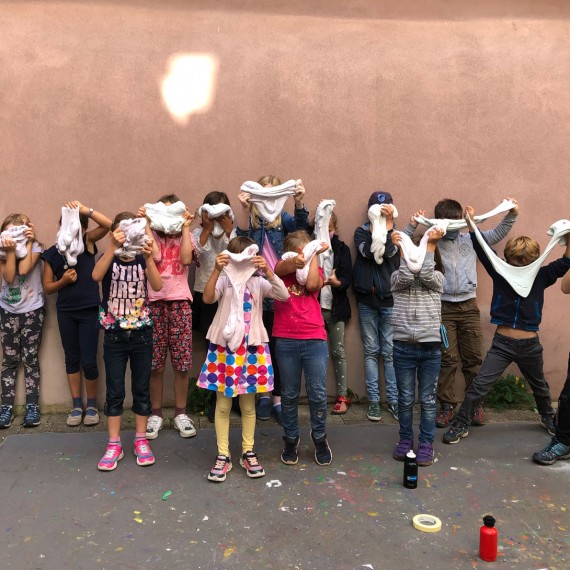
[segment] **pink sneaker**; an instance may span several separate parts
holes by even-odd
[[[121,460],[124,456],[122,446],[115,444],[108,444],[106,451],[104,455],[98,464],[98,469],[102,471],[111,471],[116,469],[119,460]]]
[[[155,458],[151,450],[147,439],[141,439],[139,440],[135,440],[134,445],[134,453],[137,458],[137,464],[140,466],[147,466],[151,465],[155,463]]]

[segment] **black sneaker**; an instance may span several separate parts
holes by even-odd
[[[283,438],[285,444],[281,456],[281,461],[285,464],[289,465],[293,465],[298,463],[298,449],[300,441],[299,436],[292,438],[285,436]]]
[[[554,420],[554,416],[550,415],[548,416],[543,416],[541,419],[540,425],[552,436],[556,436],[556,428]]]
[[[387,409],[394,419],[394,420],[399,421],[398,414],[398,404],[397,402],[387,403]]]
[[[552,465],[558,460],[563,460],[570,459],[570,446],[564,444],[555,437],[553,437],[551,441],[543,450],[534,453],[532,457],[533,461],[542,465]]]
[[[0,406],[0,429],[6,429],[10,427],[13,420],[13,406],[4,404]]]
[[[318,439],[314,438],[311,430],[311,437],[314,443],[315,447],[315,459],[316,463],[322,466],[330,465],[332,461],[332,452],[328,444],[327,438],[326,434]]]
[[[443,443],[450,444],[454,444],[458,443],[461,439],[468,436],[468,426],[456,420],[452,424],[449,430],[443,435],[442,439]]]
[[[22,427],[37,427],[40,423],[40,412],[38,404],[26,404],[25,415],[21,423]]]

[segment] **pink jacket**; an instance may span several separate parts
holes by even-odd
[[[289,293],[282,280],[275,273],[272,278],[268,280],[260,276],[252,276],[247,282],[247,287],[252,297],[252,307],[248,345],[252,346],[261,344],[270,341],[262,320],[263,298],[268,297],[282,301],[286,301],[289,297]],[[219,304],[215,317],[206,335],[210,342],[221,345],[226,347],[226,342],[223,336],[223,330],[229,318],[231,303],[231,295],[223,295],[227,288],[231,286],[228,279],[224,274],[217,279],[215,297]]]

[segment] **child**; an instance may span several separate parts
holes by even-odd
[[[389,414],[398,420],[398,394],[393,363],[393,339],[392,318],[393,302],[390,279],[393,272],[398,268],[399,260],[396,249],[391,240],[391,233],[394,227],[394,209],[392,196],[387,192],[373,192],[369,199],[368,209],[377,204],[381,206],[386,220],[387,237],[381,263],[377,262],[371,249],[372,243],[372,224],[368,222],[357,228],[354,234],[354,242],[357,252],[353,273],[353,286],[358,306],[360,332],[364,348],[365,379],[369,403],[367,417],[371,421],[381,421],[381,416],[378,371],[379,354],[382,354]]]
[[[153,258],[161,278],[162,284],[160,291],[149,290],[150,311],[152,320],[153,346],[152,370],[150,380],[150,392],[152,412],[147,421],[146,432],[147,439],[155,439],[163,425],[163,387],[167,353],[170,352],[172,366],[174,373],[174,393],[175,407],[173,425],[182,438],[194,437],[197,432],[186,412],[186,405],[188,394],[189,376],[192,364],[192,296],[188,282],[188,268],[193,258],[193,239],[189,230],[194,217],[184,210],[183,221],[180,232],[168,234],[161,232],[153,231]],[[159,203],[169,206],[181,201],[175,194],[159,197]],[[143,206],[138,212],[139,217],[144,217],[147,213]]]
[[[0,295],[0,340],[3,351],[3,359],[1,377],[2,403],[0,407],[0,428],[9,428],[13,420],[17,373],[21,363],[24,367],[26,394],[26,403],[25,416],[20,424],[25,427],[34,427],[40,424],[39,396],[40,370],[38,355],[41,342],[44,317],[44,300],[41,283],[41,270],[40,257],[42,248],[35,238],[35,229],[29,218],[22,214],[11,214],[3,221],[0,232],[6,232],[1,242],[0,261],[1,284]],[[12,229],[20,232],[21,238],[20,243],[8,235]],[[17,247],[22,245],[21,258],[17,254]]]
[[[309,263],[306,285],[299,284],[295,270],[304,268],[306,262],[301,249],[310,242],[310,235],[302,230],[287,235],[284,241],[284,252],[299,252],[296,256],[279,262],[275,267],[276,274],[282,277],[290,295],[286,302],[275,301],[275,312],[274,335],[276,339],[276,355],[282,375],[282,416],[284,432],[284,447],[280,460],[289,466],[298,463],[299,430],[298,407],[301,385],[301,377],[304,372],[311,422],[311,437],[315,446],[315,459],[318,465],[329,465],[332,461],[332,453],[327,440],[326,428],[327,402],[326,381],[328,358],[327,337],[318,299],[318,295],[324,283],[322,271],[318,266],[318,255],[314,256]],[[325,251],[329,247],[325,245],[318,253]]]
[[[437,396],[440,406],[435,425],[440,428],[447,428],[452,419],[457,402],[455,391],[456,372],[460,362],[467,389],[477,374],[482,361],[481,328],[480,313],[476,298],[477,282],[476,255],[468,233],[457,230],[449,230],[438,245],[445,271],[444,288],[442,296],[442,322],[446,329],[449,347],[442,349],[442,362],[437,391]],[[495,228],[481,232],[491,247],[505,238],[517,219],[518,207],[513,207]],[[434,214],[436,219],[463,219],[463,209],[457,201],[450,199],[443,199],[436,204]],[[483,406],[479,405],[473,414],[472,425],[482,426],[484,419]],[[418,224],[414,219],[421,211],[415,213],[405,233],[412,235]]]
[[[552,465],[558,460],[570,459],[570,355],[569,357],[568,372],[565,384],[559,397],[559,401],[557,415],[556,432],[552,439],[545,448],[533,454],[533,461],[542,465]],[[561,285],[562,292],[566,294],[570,294],[570,272],[564,276]]]
[[[410,269],[403,255],[401,247],[402,235],[398,232],[393,232],[392,243],[399,248],[402,257],[399,269],[392,274],[391,280],[394,303],[392,322],[394,329],[394,344],[393,353],[398,391],[398,411],[400,428],[399,432],[400,440],[393,454],[395,460],[404,461],[406,455],[414,446],[413,417],[417,380],[418,398],[420,406],[419,443],[417,450],[417,462],[421,467],[433,464],[435,456],[433,446],[435,434],[436,390],[441,361],[441,296],[444,278],[441,261],[436,246],[443,234],[442,230],[435,227],[429,230],[426,255],[418,274],[414,274]]]
[[[345,323],[351,318],[351,308],[347,293],[352,275],[352,262],[350,250],[337,234],[337,215],[332,211],[329,226],[332,255],[325,259],[322,265],[325,280],[324,285],[320,292],[320,302],[322,314],[327,333],[329,348],[334,367],[337,387],[337,398],[331,414],[341,415],[346,413],[350,402],[347,393],[347,363],[344,342]]]
[[[257,275],[250,276],[245,283],[243,298],[239,300],[237,308],[233,302],[233,286],[228,274],[221,275],[222,271],[230,262],[230,256],[226,253],[219,253],[215,259],[215,266],[203,292],[203,303],[212,304],[219,301],[218,309],[206,336],[210,342],[207,356],[197,383],[199,387],[215,391],[217,398],[215,423],[218,451],[215,463],[208,475],[210,481],[223,482],[232,466],[229,447],[229,416],[233,397],[239,396],[242,422],[242,454],[239,462],[251,479],[264,476],[265,472],[253,450],[256,418],[255,411],[255,393],[269,391],[273,388],[273,369],[268,343],[269,338],[262,321],[263,298],[272,298],[284,301],[289,296],[283,283],[269,268],[263,257],[256,255],[251,258],[251,269],[257,268],[263,272],[267,279]],[[224,327],[233,315],[241,319],[244,326],[244,335],[238,347],[232,351],[224,338]],[[232,254],[240,254],[255,243],[248,237],[236,237],[228,244],[228,252]]]
[[[570,267],[570,239],[567,239],[566,253],[563,257],[540,268],[527,297],[521,297],[495,269],[476,238],[475,233],[471,232],[472,242],[479,259],[493,280],[493,296],[491,306],[491,322],[497,325],[491,348],[487,354],[478,374],[466,391],[464,401],[450,428],[443,436],[443,443],[455,444],[468,435],[468,428],[475,410],[482,400],[490,391],[510,363],[516,363],[532,389],[541,418],[541,424],[551,435],[555,434],[554,418],[549,387],[544,375],[543,366],[543,350],[538,335],[544,301],[544,290],[555,283],[557,279],[564,276]],[[515,266],[527,266],[540,256],[540,246],[536,241],[526,236],[510,239],[505,246],[504,254],[506,263]],[[473,217],[473,208],[468,206],[465,211],[468,224]]]
[[[67,426],[79,426],[83,420],[85,426],[95,425],[99,423],[97,400],[99,370],[97,364],[97,353],[99,336],[98,315],[100,300],[99,288],[92,278],[97,251],[96,242],[106,236],[111,226],[111,220],[92,208],[88,208],[77,201],[66,203],[67,208],[78,209],[82,231],[84,251],[78,256],[76,266],[69,267],[66,257],[59,252],[55,244],[42,254],[43,266],[43,286],[45,293],[49,295],[57,293],[56,307],[60,335],[65,357],[66,374],[72,399],[72,408],[66,420]],[[81,393],[81,368],[83,370],[87,400],[84,419]],[[95,229],[88,231],[89,218],[98,223]]]
[[[125,377],[126,365],[130,362],[131,374],[131,386],[136,433],[134,447],[138,466],[154,465],[155,460],[145,434],[147,418],[151,413],[151,407],[149,389],[152,359],[152,326],[147,289],[147,280],[153,290],[158,291],[162,288],[161,278],[153,259],[152,239],[142,246],[142,255],[138,254],[119,257],[114,252],[126,242],[125,234],[119,226],[121,221],[136,218],[135,214],[122,212],[112,221],[110,246],[96,264],[91,277],[97,282],[102,282],[103,300],[99,315],[101,326],[105,329],[104,342],[104,358],[106,373],[106,397],[105,412],[108,417],[109,442],[105,453],[98,465],[100,471],[110,471],[115,469],[119,460],[124,456],[120,437],[121,419],[125,394]]]
[[[256,205],[250,203],[250,195],[242,190],[238,195],[238,199],[242,207],[240,213],[242,225],[238,222],[236,230],[238,236],[247,236],[254,240],[259,249],[260,254],[266,261],[270,269],[274,270],[276,264],[283,252],[283,240],[288,233],[298,230],[307,230],[309,223],[309,214],[303,203],[305,189],[301,180],[297,180],[294,198],[294,215],[283,212],[272,222],[265,221]],[[258,419],[267,420],[273,415],[281,424],[281,392],[280,371],[278,363],[274,363],[274,372],[275,380],[273,394],[273,405],[271,405],[271,394],[265,394],[261,396],[256,411]],[[271,353],[275,355],[275,339],[272,332],[274,319],[273,302],[269,299],[264,306],[263,317],[264,325],[268,332]],[[258,184],[267,188],[278,186],[282,183],[279,178],[268,174],[258,180]],[[247,230],[241,229],[247,225]]]

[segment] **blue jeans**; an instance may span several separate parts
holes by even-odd
[[[391,323],[392,315],[392,308],[374,308],[359,302],[358,307],[360,331],[364,349],[365,377],[369,402],[380,402],[378,364],[380,352],[383,358],[387,400],[390,403],[396,403],[398,399],[398,391],[393,362],[393,328]]]
[[[153,352],[152,327],[148,326],[138,330],[106,330],[104,337],[104,358],[106,374],[106,395],[105,412],[107,416],[122,416],[125,393],[125,382],[126,366],[129,361],[131,370],[131,389],[133,400],[132,410],[136,415],[147,416],[151,415],[150,390],[150,378]]]
[[[436,414],[436,392],[441,363],[441,349],[437,343],[414,344],[395,341],[393,353],[399,397],[398,402],[398,411],[400,428],[399,433],[401,439],[414,439],[413,425],[413,407],[415,402],[416,388],[416,379],[418,387],[418,396],[420,407],[419,442],[433,444],[436,428],[435,422]]]
[[[310,419],[313,436],[318,439],[326,434],[327,399],[326,382],[328,359],[328,349],[326,340],[305,340],[281,338],[276,338],[276,355],[281,374],[281,392],[282,420],[285,437],[295,438],[299,435],[298,404],[301,387],[301,376],[304,371],[306,389],[309,402]]]

